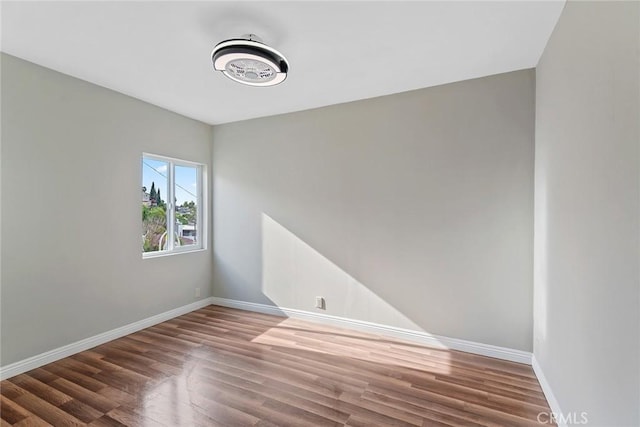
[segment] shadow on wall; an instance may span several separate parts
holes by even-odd
[[[242,301],[251,301],[262,304],[278,307],[278,304],[263,293],[261,301],[254,301],[252,297],[253,295],[250,291],[253,287],[254,279],[249,268],[242,269],[234,267],[236,264],[227,260],[224,256],[214,251],[214,274],[217,293],[225,296],[233,294],[233,298]],[[281,316],[286,317],[285,312],[278,312]]]
[[[548,270],[548,234],[547,191],[546,177],[544,171],[536,176],[535,212],[534,227],[535,230],[534,235],[534,348],[540,342],[545,342],[547,335],[547,308],[549,297],[547,268]]]
[[[424,331],[421,327],[379,296],[269,216],[262,213],[262,292],[279,307],[293,308],[306,307],[317,296],[325,297],[326,309],[313,308],[314,311],[331,315],[385,324],[408,329]]]

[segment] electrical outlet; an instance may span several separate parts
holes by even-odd
[[[195,288],[195,297],[197,298],[201,296],[200,289],[201,288]]]
[[[323,297],[317,296],[319,297],[315,297],[315,307],[321,309],[325,310],[325,300]]]

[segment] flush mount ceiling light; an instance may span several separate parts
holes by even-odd
[[[237,82],[253,86],[271,86],[279,84],[286,79],[289,68],[289,64],[283,55],[276,50],[264,44],[260,38],[252,34],[248,34],[239,38],[222,41],[215,46],[212,53],[212,58],[214,69],[221,72],[229,78]]]

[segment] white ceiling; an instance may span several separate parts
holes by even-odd
[[[132,96],[187,116],[212,124],[216,124],[300,110],[394,93],[510,71],[535,67],[564,5],[564,1],[442,2],[40,2],[2,2],[2,51],[56,70]],[[245,33],[256,33],[267,43],[281,51],[290,61],[291,71],[287,80],[279,86],[264,88],[242,86],[213,71],[210,58],[211,49],[217,42]]]

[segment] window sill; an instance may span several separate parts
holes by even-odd
[[[149,252],[142,253],[142,259],[148,259],[165,257],[170,256],[186,254],[198,252],[202,252],[208,250],[205,248],[198,248],[196,249],[182,250],[169,252],[165,251]]]

